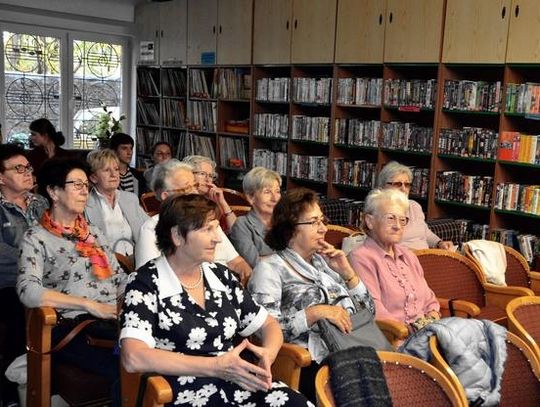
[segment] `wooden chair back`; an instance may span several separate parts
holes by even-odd
[[[156,197],[155,192],[151,191],[152,192],[147,192],[143,194],[140,198],[140,203],[144,210],[149,216],[153,216],[159,212],[160,207],[161,203]]]
[[[230,208],[234,213],[237,217],[246,215],[251,209],[251,206],[237,205],[230,205]]]
[[[507,304],[506,310],[508,318],[508,329],[522,339],[532,350],[538,362],[540,362],[540,297],[534,296],[526,296],[514,299]]]
[[[57,321],[56,311],[50,307],[28,309],[27,316],[27,340],[29,350],[27,354],[27,392],[26,406],[31,407],[51,407],[51,394],[58,394],[71,406],[100,406],[110,404],[110,384],[104,377],[90,373],[72,364],[56,362],[53,369],[51,365],[51,355],[46,353],[51,350],[51,332]]]
[[[115,253],[115,256],[125,273],[129,274],[135,271],[135,265],[133,259],[127,256],[120,253]]]
[[[226,201],[229,205],[250,206],[251,206],[247,199],[243,193],[232,189],[226,188],[222,188],[223,193]]]
[[[382,364],[385,377],[394,407],[408,407],[412,405],[427,406],[443,406],[464,407],[468,404],[463,399],[464,392],[460,383],[448,378],[441,372],[430,364],[412,356],[398,353],[377,351]],[[322,366],[316,376],[315,383],[318,405],[324,407],[331,407],[336,406],[331,390],[328,366]],[[461,392],[456,389],[461,388]]]
[[[343,239],[346,237],[350,236],[358,231],[341,225],[327,224],[327,232],[325,236],[325,240],[337,248],[341,250]]]

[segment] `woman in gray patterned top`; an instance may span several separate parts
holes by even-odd
[[[17,282],[17,290],[22,303],[28,307],[50,306],[56,308],[62,318],[72,318],[85,313],[101,319],[117,319],[117,301],[122,294],[127,279],[110,249],[104,236],[100,230],[88,224],[82,215],[88,198],[88,183],[86,165],[78,160],[70,159],[52,159],[44,163],[38,176],[38,191],[49,200],[51,209],[44,212],[39,224],[28,229],[23,238],[19,260],[19,274]],[[107,377],[111,384],[119,379],[118,359],[110,349],[99,348],[87,345],[85,335],[77,335],[68,345],[53,354],[53,358],[69,362],[82,368]],[[53,344],[61,340],[72,328],[66,324],[59,324],[53,329],[52,338]]]
[[[277,253],[261,259],[255,268],[248,284],[248,289],[259,304],[264,306],[280,323],[283,330],[285,341],[295,343],[308,349],[314,361],[318,363],[328,354],[328,350],[318,335],[311,328],[319,319],[326,318],[344,332],[350,332],[352,328],[350,314],[354,312],[356,307],[367,307],[374,315],[374,304],[369,292],[351,267],[343,251],[336,249],[324,240],[327,229],[328,220],[321,211],[315,192],[301,187],[287,193],[274,208],[272,219],[272,226],[266,237],[266,241]],[[300,391],[309,397],[313,380],[312,376],[316,369],[316,365],[311,369],[302,370]],[[346,296],[336,305],[326,305],[325,296],[331,302],[340,296]]]

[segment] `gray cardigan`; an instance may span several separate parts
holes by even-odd
[[[246,215],[238,218],[234,224],[229,235],[230,240],[242,258],[253,268],[257,265],[260,256],[272,255],[275,251],[267,245],[264,240],[266,229],[255,212],[252,208]]]
[[[133,193],[127,191],[117,190],[117,194],[116,198],[119,206],[132,231],[135,244],[139,241],[139,234],[141,227],[149,218],[140,205],[138,197]],[[98,227],[103,233],[106,230],[102,213],[100,201],[95,189],[90,192],[84,214],[89,223]],[[114,242],[109,242],[112,248],[114,246]]]

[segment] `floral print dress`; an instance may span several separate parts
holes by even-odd
[[[233,349],[243,338],[252,334],[262,327],[268,315],[266,310],[254,302],[249,294],[242,288],[234,275],[224,265],[207,263],[202,264],[205,287],[205,309],[199,306],[184,289],[164,256],[151,261],[130,276],[125,296],[121,318],[122,330],[119,339],[132,338],[143,340],[149,347],[197,356],[217,356]],[[267,392],[250,392],[233,383],[215,377],[173,376],[164,376],[173,389],[173,402],[169,405],[184,406],[214,406],[227,405],[252,407],[261,406],[302,406],[311,405],[303,396],[279,382],[274,382],[272,388]]]

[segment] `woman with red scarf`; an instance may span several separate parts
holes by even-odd
[[[26,231],[21,245],[17,291],[22,302],[27,308],[48,306],[56,308],[61,320],[72,319],[85,314],[102,319],[117,319],[117,302],[123,293],[126,278],[108,245],[102,232],[86,222],[83,213],[88,197],[88,181],[86,164],[75,159],[52,159],[44,163],[38,176],[38,192],[47,198],[51,207],[43,215],[39,223]],[[93,347],[87,344],[85,335],[77,335],[69,344],[54,354],[54,358],[77,365],[82,368],[109,378],[112,385],[119,380],[118,358],[108,349]],[[59,342],[72,329],[69,323],[60,323],[53,330],[52,337],[53,343]]]

